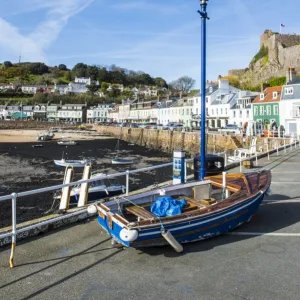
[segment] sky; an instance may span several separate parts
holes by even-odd
[[[195,79],[198,87],[200,83],[200,74],[201,20],[197,12],[200,7],[200,0],[7,0],[1,0],[0,17],[0,61],[17,62],[21,54],[21,61],[40,61],[53,66],[63,63],[71,68],[78,62],[94,65],[116,65],[130,70],[143,71],[154,77],[162,77],[169,82],[183,76],[189,76]],[[259,49],[259,39],[265,28],[279,32],[281,22],[284,26],[283,33],[300,33],[299,15],[300,0],[226,0],[209,0],[207,8],[210,19],[207,24],[207,79],[216,80],[219,75],[227,75],[229,69],[245,68]]]

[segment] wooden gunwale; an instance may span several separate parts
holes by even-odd
[[[115,218],[125,226],[137,229],[143,229],[150,228],[157,225],[162,222],[166,225],[170,225],[179,221],[193,220],[199,217],[199,216],[204,217],[217,211],[221,212],[228,208],[232,208],[237,205],[241,203],[241,200],[246,201],[250,199],[251,197],[256,196],[263,190],[269,187],[271,178],[270,171],[264,171],[251,174],[253,173],[248,173],[249,179],[243,174],[230,174],[226,176],[227,180],[230,179],[235,181],[238,180],[242,180],[242,182],[245,186],[245,189],[241,189],[235,192],[230,196],[226,199],[218,203],[207,207],[194,210],[174,216],[144,220],[137,222],[129,222],[117,214],[112,214],[112,218]],[[250,186],[248,180],[250,181],[251,179],[255,179],[257,186],[255,194],[250,192],[252,185]],[[260,189],[258,187],[258,182],[260,181],[262,173],[267,180],[264,185],[264,188]],[[102,203],[98,206],[103,209],[106,215],[110,213],[110,209]],[[219,184],[219,179],[223,177],[219,175],[205,179],[211,180],[212,179],[216,179],[216,183]],[[230,184],[232,189],[237,189],[233,186],[239,186],[230,182],[229,182],[226,184]],[[252,177],[256,174],[255,178]]]

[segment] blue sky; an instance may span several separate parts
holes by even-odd
[[[88,64],[105,65],[115,64],[128,69],[144,71],[153,76],[160,76],[170,81],[184,75],[193,76],[199,86],[200,78],[200,19],[197,13],[200,1],[196,0],[1,0],[0,21],[0,61],[9,60],[15,63],[21,53],[23,61],[42,61],[52,66],[64,63],[70,68],[80,61]],[[284,33],[300,33],[298,17],[300,5],[299,0],[229,0],[210,0],[207,5],[210,18],[208,22],[208,61],[207,78],[213,81],[220,74],[226,76],[228,69],[246,67],[259,48],[259,36],[266,29],[279,30],[280,23],[285,24]]]

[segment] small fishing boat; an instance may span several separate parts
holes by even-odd
[[[116,164],[123,165],[133,164],[135,161],[132,159],[114,158],[116,159],[112,159],[112,164]]]
[[[37,135],[37,140],[45,141],[52,140],[54,137],[55,136],[53,132],[42,132]]]
[[[78,167],[83,167],[87,164],[91,163],[90,160],[86,159],[82,160],[67,160],[63,158],[60,160],[54,160],[54,162],[57,166],[61,167],[65,167],[70,166],[75,168]]]
[[[199,181],[176,185],[170,185],[161,190],[153,190],[126,197],[121,197],[96,205],[98,213],[98,221],[100,225],[112,238],[116,242],[124,246],[137,248],[153,246],[161,246],[169,244],[175,247],[184,243],[197,241],[223,234],[249,221],[260,205],[271,184],[271,171],[264,171],[241,174],[231,174],[226,176],[226,185],[224,189],[222,175],[208,177],[203,181]],[[166,206],[159,204],[166,199],[180,203],[181,210],[173,214],[167,211],[165,216],[160,214],[158,209]]]
[[[123,193],[125,193],[125,186],[117,184],[111,184],[109,185],[105,184],[103,179],[99,179],[99,180],[94,181],[89,184],[87,203],[91,203],[106,197],[111,197],[119,195]],[[81,185],[79,183],[78,185],[73,187],[70,193],[70,205],[77,205],[79,197]],[[95,179],[95,178],[104,176],[106,174],[100,173],[96,173],[91,176],[91,179]],[[59,196],[55,196],[55,199],[60,199],[62,195],[57,195]]]
[[[35,144],[37,145],[33,145],[30,147],[35,148],[39,148],[44,146],[41,144]]]
[[[57,144],[61,146],[73,146],[77,145],[77,142],[75,141],[70,141],[72,140],[68,141],[58,141]]]
[[[116,157],[112,159],[112,164],[124,165],[133,164],[135,162],[134,159],[126,158],[121,158],[119,157],[120,139],[118,139],[115,150],[117,152],[117,156]],[[122,132],[121,130],[120,138],[121,138]]]

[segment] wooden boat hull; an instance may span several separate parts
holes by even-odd
[[[162,218],[158,221],[159,218],[138,223],[132,223],[120,216],[111,212],[108,204],[98,206],[98,221],[101,227],[116,241],[124,246],[138,248],[147,247],[169,245],[162,235],[162,230],[169,231],[179,244],[194,242],[202,240],[226,233],[249,221],[258,209],[266,194],[270,186],[270,171],[265,171],[264,178],[256,177],[252,175],[249,176],[253,184],[249,187],[247,182],[242,191],[234,194],[235,199],[232,203],[229,196],[226,205],[221,202],[209,208],[202,214],[194,213],[188,214],[183,217],[177,216],[166,218]],[[130,234],[134,232],[136,236],[131,240],[124,239],[124,231]],[[183,188],[178,187],[182,193]],[[247,188],[250,191],[246,193]],[[154,199],[156,194],[153,194]]]
[[[258,193],[255,197],[251,197],[247,202],[233,208],[228,209],[223,212],[218,212],[206,217],[200,217],[192,221],[180,222],[173,225],[164,226],[164,230],[169,230],[179,243],[188,243],[202,240],[226,233],[249,221],[258,209],[264,197],[264,193]],[[138,234],[138,238],[133,242],[125,242],[120,238],[120,234],[122,227],[116,223],[113,223],[113,229],[109,231],[109,220],[106,218],[105,220],[98,215],[98,221],[102,228],[108,233],[113,236],[115,240],[127,247],[132,247],[136,248],[168,245],[168,244],[161,234],[161,226],[159,225],[150,229],[140,230]]]

